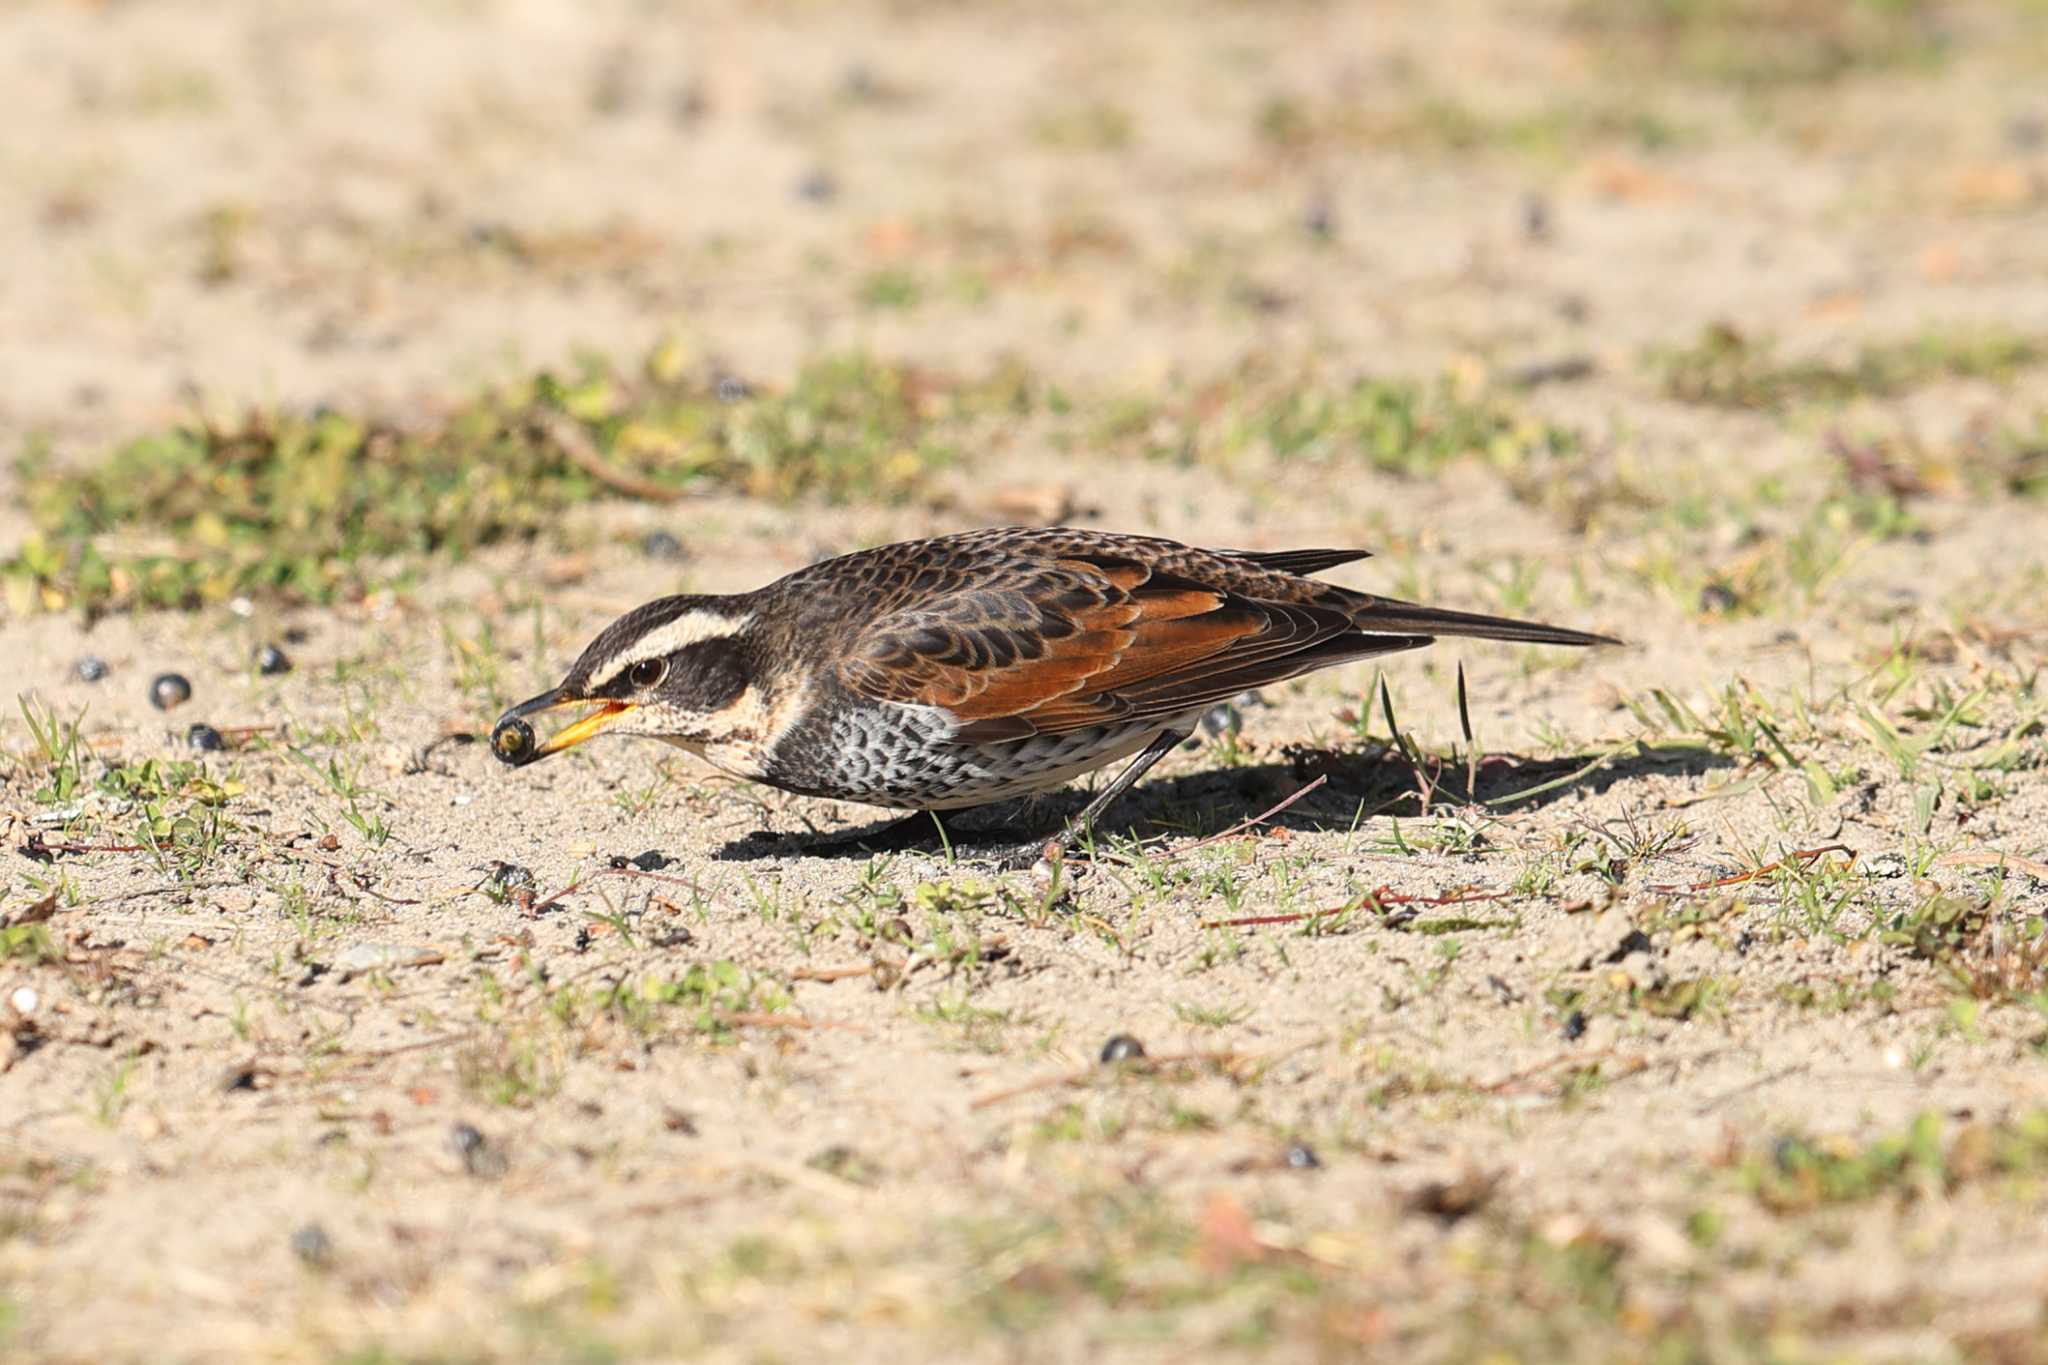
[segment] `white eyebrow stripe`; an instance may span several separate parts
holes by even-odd
[[[665,657],[690,645],[737,634],[751,624],[754,618],[752,612],[737,619],[702,610],[693,610],[641,636],[625,651],[610,661],[602,671],[595,673],[586,685],[587,691],[594,692],[616,679],[622,671],[636,663],[649,659]]]

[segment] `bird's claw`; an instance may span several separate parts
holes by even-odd
[[[1046,852],[1052,841],[1037,840],[1022,843],[998,846],[989,850],[984,856],[996,871],[1018,871],[1027,870],[1046,857]]]

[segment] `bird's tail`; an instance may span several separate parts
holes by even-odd
[[[1351,615],[1358,630],[1374,634],[1423,635],[1573,646],[1618,645],[1625,642],[1613,637],[1528,621],[1435,608],[1393,599],[1358,594]]]

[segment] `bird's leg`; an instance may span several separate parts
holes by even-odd
[[[1048,843],[1055,842],[1063,849],[1070,847],[1089,833],[1095,820],[1104,814],[1115,801],[1144,776],[1147,771],[1188,737],[1191,732],[1167,730],[1154,737],[1106,787],[1100,792],[1069,822],[1056,840],[1037,839],[992,850],[992,856],[999,867],[1024,867],[1036,862]]]
[[[1089,832],[1095,820],[1106,812],[1114,801],[1140,780],[1151,767],[1189,737],[1190,732],[1167,730],[1157,736],[1069,823],[1066,833],[1067,841]]]

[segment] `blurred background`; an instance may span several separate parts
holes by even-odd
[[[787,498],[935,500],[962,521],[1056,519],[1093,507],[1084,468],[1052,481],[975,461],[1005,450],[1238,468],[1256,503],[1328,481],[1435,473],[1477,455],[1563,507],[1574,533],[1620,505],[1666,500],[1703,452],[1736,459],[1749,480],[1817,470],[1889,499],[2033,478],[2023,451],[1978,449],[2031,417],[2011,391],[2048,325],[2048,11],[2027,0],[1586,0],[1134,5],[543,3],[539,0],[239,5],[131,2],[10,5],[0,16],[0,249],[0,442],[27,452],[0,514],[12,605],[195,599],[293,579],[300,596],[333,592],[361,554],[528,536],[564,502],[662,489]],[[291,457],[302,444],[359,450],[370,423],[432,428],[497,392],[486,426],[523,413],[538,401],[583,425],[491,450],[404,452],[384,465],[394,487],[461,485],[481,457],[533,492],[529,506],[435,505],[367,537]],[[213,446],[145,447],[99,484],[52,482],[49,471],[195,420],[241,431],[250,414],[347,414],[354,427],[293,436],[241,483],[163,469],[220,464]],[[1773,422],[1729,437],[1728,416],[1909,399],[1931,379],[1997,382],[1997,414],[1945,390],[1926,419],[1829,442]],[[265,554],[283,499],[326,528],[311,568]],[[187,573],[140,560],[203,545],[215,562]],[[1362,531],[1405,535],[1364,508]]]
[[[2042,1358],[2039,1103],[2048,822],[2039,685],[2048,556],[2048,0],[1583,0],[664,3],[660,0],[0,0],[0,651],[22,701],[0,696],[0,959],[0,1346],[42,1359],[805,1359],[874,1331],[899,1359],[1149,1359],[1170,1337],[1298,1359],[1732,1360]],[[1242,547],[1369,546],[1346,584],[1625,635],[1628,650],[1443,649],[1267,690],[1130,798],[1146,861],[1019,902],[968,867],[796,857],[749,840],[873,817],[715,777],[689,757],[609,744],[515,775],[469,743],[622,611],[666,591],[737,591],[856,545],[988,523],[1073,521]],[[1099,1048],[1125,1032],[1197,1068],[1103,1072]],[[1271,837],[1196,838],[1303,793]],[[1428,787],[1409,740],[1471,796]]]
[[[756,383],[783,382],[812,354],[857,346],[970,374],[1015,355],[1051,379],[1138,391],[1213,378],[1253,359],[1416,374],[1472,357],[1491,367],[1579,356],[1629,370],[1642,347],[1692,343],[1707,322],[1813,342],[1944,325],[2048,323],[2048,110],[2043,7],[2023,0],[1506,0],[1502,2],[1057,5],[485,0],[271,5],[120,1],[9,5],[0,15],[1,245],[12,264],[0,286],[0,425],[95,440],[188,411],[193,393],[225,404],[387,406],[465,392],[591,350],[630,364],[666,337]]]

